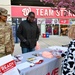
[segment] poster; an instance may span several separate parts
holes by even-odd
[[[1,58],[0,59],[1,63],[0,61],[0,75],[20,75],[16,67],[15,61],[13,59],[11,55],[6,55],[8,56],[5,56]]]

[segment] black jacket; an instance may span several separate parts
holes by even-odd
[[[36,23],[34,22],[32,23],[27,20],[25,20],[21,22],[17,30],[17,36],[20,40],[20,46],[24,48],[34,48],[36,45],[36,43],[39,38],[39,36],[40,32],[38,27]],[[22,41],[25,40],[27,41],[27,43]]]

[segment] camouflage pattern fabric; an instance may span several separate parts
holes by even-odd
[[[4,56],[8,54],[12,54],[13,52],[14,46],[14,42],[12,34],[12,30],[10,24],[8,23],[0,22],[0,57]]]
[[[11,15],[7,13],[9,12],[4,8],[0,7],[0,14],[5,16],[9,16]]]

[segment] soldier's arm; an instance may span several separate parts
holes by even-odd
[[[11,36],[10,34],[11,38],[12,50],[12,54],[14,52],[14,48],[15,44],[14,45],[14,40],[12,32],[12,27],[10,30],[11,34]]]
[[[10,33],[11,31],[10,37],[11,35],[11,40],[13,47],[15,44],[14,43],[14,39],[12,31],[12,28],[10,28]]]
[[[8,23],[7,23],[10,29],[10,38],[12,46],[15,46],[14,41],[13,33],[12,32],[12,28],[10,24]]]

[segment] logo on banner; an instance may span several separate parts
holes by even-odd
[[[24,7],[26,8],[22,9],[23,15],[26,16],[27,16],[30,11],[31,13],[31,8],[29,7]]]

